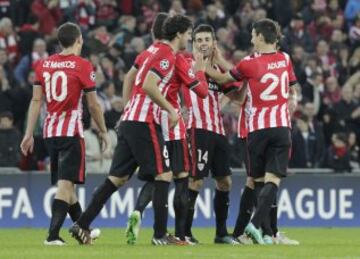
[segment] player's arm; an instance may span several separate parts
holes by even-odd
[[[223,73],[219,71],[218,71],[211,66],[207,66],[206,70],[206,74],[214,80],[219,84],[221,84],[221,85],[236,81],[230,74],[229,72]]]
[[[242,82],[244,83],[241,83],[241,87],[236,89],[235,91],[232,91],[225,95],[227,96],[227,97],[231,99],[231,101],[234,101],[241,105],[243,104],[246,98],[247,91],[246,82]]]
[[[290,86],[289,94],[288,103],[290,114],[293,114],[295,111],[296,110],[298,101],[297,100],[298,92],[297,94],[297,89],[300,89],[300,85],[296,82]]]
[[[207,80],[205,75],[205,71],[208,60],[205,60],[202,53],[194,51],[194,55],[195,62],[194,66],[187,60],[181,56],[177,56],[176,63],[176,72],[181,79],[182,83],[188,88],[196,93],[199,97],[203,99],[207,97],[209,92],[208,87]]]
[[[215,43],[213,55],[213,64],[217,64],[222,70],[227,71],[231,70],[233,68],[233,64],[232,64],[225,60],[225,59],[222,54],[222,53],[219,48],[217,44],[218,43]]]
[[[40,85],[34,85],[33,88],[33,93],[29,108],[27,124],[25,134],[22,141],[20,146],[22,152],[26,157],[28,153],[30,153],[34,152],[33,151],[34,142],[33,135],[34,129],[39,116],[41,107],[43,94],[42,89]]]
[[[86,94],[86,98],[89,111],[92,118],[93,118],[99,129],[99,136],[101,139],[102,143],[102,151],[104,152],[109,147],[110,143],[109,137],[108,137],[107,133],[107,129],[106,127],[102,109],[100,104],[97,98],[97,95],[95,90],[91,91],[84,90]]]
[[[136,76],[138,69],[134,66],[132,66],[125,76],[123,84],[123,92],[122,90],[124,104],[126,105],[130,98],[132,89]]]
[[[158,87],[158,83],[160,80],[159,76],[154,72],[150,70],[146,75],[143,85],[143,89],[149,96],[152,100],[154,102],[161,108],[169,113],[169,118],[171,122],[172,127],[176,125],[179,118],[179,116],[173,107],[165,98],[161,93]]]

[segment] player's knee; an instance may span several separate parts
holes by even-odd
[[[216,188],[220,191],[225,191],[223,192],[229,191],[231,190],[232,182],[232,181],[230,176],[226,176],[226,177],[217,178],[216,181]]]
[[[173,178],[173,175],[171,171],[169,172],[167,172],[157,175],[155,178],[156,181],[160,181],[171,182]]]
[[[55,198],[63,200],[69,203],[71,203],[73,194],[74,194],[74,186],[73,182],[66,180],[59,180],[57,184],[58,188],[57,187],[57,192]]]
[[[265,176],[265,183],[271,182],[272,183],[276,185],[277,186],[279,186],[281,181],[281,178],[278,176],[272,173],[266,173]]]
[[[119,188],[120,187],[124,185],[128,180],[128,176],[121,177],[109,176],[108,178],[115,186]]]
[[[174,173],[173,178],[176,179],[180,179],[188,177],[189,173],[187,172],[181,172],[175,175]]]
[[[202,189],[203,184],[203,180],[201,179],[199,179],[189,178],[189,189],[190,189],[194,191],[200,191],[201,187]]]
[[[246,186],[250,188],[250,189],[254,189],[255,187],[255,185],[254,178],[250,177],[247,177],[246,182]]]

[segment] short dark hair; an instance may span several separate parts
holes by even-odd
[[[57,35],[57,37],[62,47],[67,48],[71,46],[76,42],[77,38],[81,36],[81,32],[79,26],[73,23],[68,22],[63,24],[58,28]]]
[[[260,33],[264,38],[265,43],[269,44],[273,44],[278,42],[281,38],[281,30],[279,24],[271,19],[266,18],[258,21],[253,24],[253,28],[258,36]]]
[[[195,35],[202,32],[206,32],[210,33],[213,39],[215,40],[215,34],[214,30],[212,26],[208,24],[201,24],[199,25],[194,29],[193,34],[193,40],[195,40]]]
[[[168,14],[163,12],[161,12],[157,14],[152,25],[152,31],[154,38],[158,40],[162,40],[163,38],[163,32],[162,28],[165,21],[168,17]]]
[[[163,28],[163,39],[171,41],[177,36],[177,33],[184,33],[190,28],[192,28],[192,24],[191,19],[183,15],[175,15],[167,18],[164,23]]]

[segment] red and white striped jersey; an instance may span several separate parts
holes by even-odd
[[[246,113],[246,99],[243,104],[240,107],[238,122],[238,138],[247,138],[248,133],[247,118],[248,117]]]
[[[229,73],[237,80],[248,80],[248,107],[247,111],[248,115],[248,127],[249,133],[258,130],[277,127],[291,127],[290,114],[288,108],[288,99],[290,86],[296,83],[296,77],[294,73],[292,64],[289,55],[283,52],[278,51],[273,53],[261,54],[257,53],[246,57],[235,67]]]
[[[207,97],[203,99],[196,95],[193,91],[189,91],[189,88],[182,87],[185,104],[189,112],[189,115],[187,128],[195,128],[207,130],[218,134],[225,135],[225,131],[221,114],[221,110],[220,101],[223,95],[237,88],[234,84],[219,85],[211,78],[207,77],[209,92]]]
[[[168,89],[168,84],[174,73],[175,65],[175,55],[171,47],[167,44],[161,42],[157,42],[152,45],[137,57],[135,64],[141,64],[138,70],[133,87],[132,94],[130,99],[126,106],[122,117],[122,121],[135,121],[152,123],[153,122],[160,124],[159,114],[157,112],[156,104],[154,104],[150,97],[146,94],[142,88],[146,76],[149,71],[157,75],[160,79],[158,83],[159,90],[165,95]]]
[[[163,93],[168,101],[169,101],[176,110],[180,112],[181,105],[180,90],[182,86],[186,87],[191,90],[195,92],[197,96],[201,98],[205,98],[208,93],[208,87],[206,79],[205,73],[201,71],[195,73],[193,69],[192,56],[189,57],[186,53],[176,53],[175,73],[169,83],[169,87],[167,92]],[[160,115],[160,122],[162,129],[162,131],[165,141],[177,140],[186,139],[186,127],[183,118],[180,118],[179,123],[174,127],[170,129],[168,116],[168,112],[163,110],[159,109]]]
[[[60,137],[67,137],[78,136],[83,137],[82,113],[82,96],[83,92],[95,91],[95,73],[92,64],[88,61],[76,55],[66,55],[55,54],[46,59],[39,61],[35,71],[36,77],[34,85],[42,87],[43,92],[46,97],[47,115],[44,121],[43,130],[43,138]]]

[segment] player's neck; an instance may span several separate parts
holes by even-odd
[[[76,48],[75,47],[71,47],[69,48],[63,49],[59,54],[64,56],[73,55],[78,55],[78,52]]]
[[[179,50],[179,45],[178,41],[175,40],[171,41],[163,40],[162,42],[170,46],[174,52],[178,52]]]
[[[268,54],[277,52],[276,46],[272,44],[271,45],[267,44],[262,46],[261,46],[258,51],[259,53],[264,54]]]

